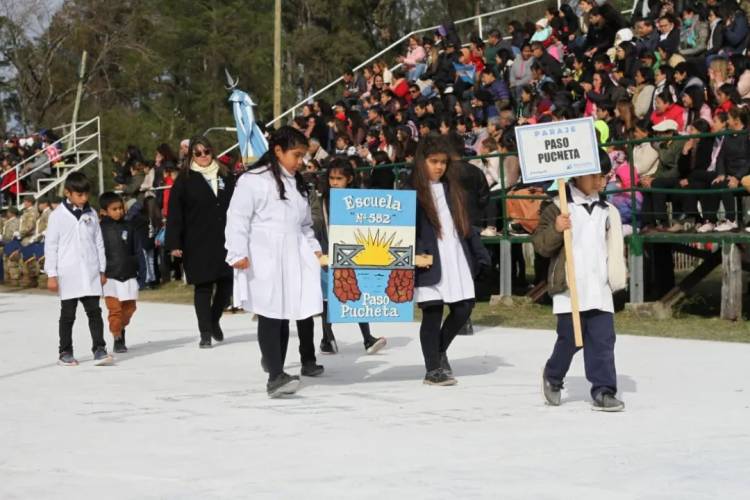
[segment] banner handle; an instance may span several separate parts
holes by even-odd
[[[576,347],[583,347],[582,329],[580,317],[579,304],[575,274],[575,267],[573,255],[572,238],[572,234],[570,229],[566,229],[563,234],[564,242],[564,249],[566,261],[566,273],[571,303],[571,310],[575,343]],[[560,200],[560,209],[562,215],[569,215],[566,180],[563,177],[557,180]]]

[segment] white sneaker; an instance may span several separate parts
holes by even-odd
[[[715,227],[715,231],[718,232],[728,232],[736,230],[738,226],[735,222],[727,220],[719,224]]]
[[[744,230],[749,233],[750,233],[750,226],[746,226]]]
[[[714,223],[708,222],[707,223],[699,225],[696,230],[697,233],[702,233],[700,234],[708,233],[714,231],[715,227]]]
[[[480,236],[485,237],[494,237],[498,236],[498,233],[496,228],[492,226],[488,226],[481,231]]]

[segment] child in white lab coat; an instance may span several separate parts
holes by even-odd
[[[88,203],[90,188],[90,182],[83,173],[75,172],[68,175],[64,184],[65,200],[50,215],[45,241],[45,272],[48,277],[48,289],[59,294],[61,301],[61,313],[59,323],[59,365],[75,367],[78,363],[73,354],[72,332],[78,301],[82,303],[88,318],[95,364],[104,365],[111,364],[114,359],[107,353],[103,332],[103,322],[99,299],[102,295],[102,286],[105,282],[106,259],[104,245],[97,215]]]
[[[324,368],[316,363],[313,335],[313,317],[322,313],[323,305],[320,283],[320,262],[321,248],[313,232],[310,206],[306,186],[299,171],[308,148],[307,138],[292,127],[282,127],[272,135],[268,151],[251,170],[240,177],[230,204],[226,228],[227,262],[235,269],[234,302],[258,316],[258,337],[264,368],[270,373],[266,391],[271,398],[295,393],[299,386],[299,378],[284,373],[284,363],[288,344],[290,319],[297,322],[303,376],[314,376],[322,374]]]

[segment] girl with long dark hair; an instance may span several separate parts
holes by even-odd
[[[355,170],[347,158],[335,157],[330,162],[327,172],[327,181],[322,196],[316,199],[313,208],[313,220],[315,235],[321,246],[323,254],[327,254],[329,238],[330,189],[355,188]],[[323,298],[323,337],[320,344],[321,353],[334,354],[338,353],[338,348],[331,324],[327,322],[327,304],[326,295],[329,284],[327,270],[322,270],[321,275]],[[358,323],[367,354],[374,354],[383,348],[387,342],[384,337],[376,338],[370,332],[369,323]]]
[[[224,232],[229,204],[234,188],[234,180],[225,167],[215,160],[213,147],[207,138],[195,135],[190,141],[187,155],[170,191],[168,215],[164,245],[174,258],[183,258],[183,264],[188,283],[194,285],[194,303],[200,334],[200,348],[210,348],[213,340],[222,341],[224,337],[219,322],[224,310],[229,304],[232,291],[232,269],[225,263]]]
[[[227,262],[235,269],[234,303],[258,316],[258,340],[262,356],[262,365],[269,374],[267,393],[272,398],[293,394],[299,388],[299,377],[289,375],[283,371],[289,337],[289,321],[297,321],[302,366],[301,375],[316,376],[323,373],[323,367],[316,364],[313,317],[323,312],[323,303],[319,277],[321,248],[314,234],[307,188],[300,172],[308,146],[307,138],[298,130],[285,126],[273,133],[269,142],[269,149],[259,160],[254,167],[239,178],[235,195],[231,201],[226,233]]]
[[[489,255],[479,239],[478,233],[472,228],[466,208],[466,199],[459,177],[458,165],[451,160],[452,148],[445,138],[429,136],[421,140],[417,150],[412,180],[417,197],[416,254],[430,254],[433,260],[431,265],[417,269],[415,299],[422,311],[420,338],[426,369],[424,384],[445,386],[456,384],[447,355],[447,350],[461,327],[467,323],[474,305],[474,279],[481,268],[490,264]],[[443,309],[446,304],[449,308],[449,313],[443,322]]]

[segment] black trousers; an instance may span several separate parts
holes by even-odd
[[[735,195],[732,193],[722,193],[715,195],[704,195],[701,199],[701,205],[704,211],[709,216],[706,218],[712,222],[717,222],[717,215],[720,200],[724,206],[726,218],[728,221],[738,222],[738,215],[735,200]],[[728,181],[725,180],[712,185],[708,186],[715,189],[728,188]]]
[[[210,340],[214,325],[218,324],[224,310],[229,306],[232,294],[233,286],[233,280],[232,276],[228,276],[213,282],[195,284],[194,291],[194,305],[201,337],[202,340]]]
[[[596,310],[580,312],[584,345],[584,357],[586,378],[592,384],[591,395],[595,398],[598,394],[607,392],[613,395],[617,393],[617,383],[614,356],[615,335],[613,317],[612,313]],[[582,348],[575,347],[572,314],[558,314],[557,339],[551,356],[545,366],[544,375],[551,383],[561,385],[568,371],[574,355]]]
[[[460,329],[464,326],[469,319],[474,305],[474,300],[467,300],[449,304],[449,313],[443,322],[443,304],[430,304],[420,305],[422,312],[422,320],[420,328],[420,339],[426,370],[431,371],[440,367],[441,354],[446,353],[450,345]]]
[[[103,327],[102,311],[99,304],[99,295],[79,298],[67,299],[61,301],[61,312],[59,322],[59,353],[73,353],[72,332],[76,316],[77,305],[79,301],[82,303],[88,319],[89,328],[92,340],[92,352],[95,352],[98,348],[107,346],[103,336]]]
[[[709,213],[709,209],[712,206],[710,202],[706,205],[707,201],[705,201],[713,195],[703,195],[689,194],[685,196],[683,208],[687,216],[693,218],[697,221],[711,222],[716,223],[716,212]],[[717,173],[704,170],[696,170],[691,172],[688,178],[688,189],[705,189],[710,188],[712,181],[716,178]],[[701,203],[702,214],[698,214],[698,203],[699,199]],[[718,209],[718,201],[716,204]]]
[[[679,212],[681,208],[681,202],[684,198],[679,195],[656,192],[648,194],[652,197],[652,204],[650,217],[651,223],[659,222],[665,225],[668,219],[667,208],[667,200],[671,199],[673,206],[673,215],[676,216]],[[680,178],[657,178],[653,180],[652,188],[679,188]]]
[[[258,315],[258,340],[262,356],[269,371],[269,380],[274,379],[283,372],[289,339],[289,320],[276,319]],[[297,328],[300,345],[299,350],[301,363],[316,362],[314,339],[314,321],[311,317],[306,319],[297,321]]]
[[[324,338],[329,339],[334,338],[332,328],[332,324],[327,322],[326,320],[328,316],[328,302],[324,300],[323,307],[323,334]],[[363,340],[366,345],[373,337],[371,334],[369,323],[358,323]]]

